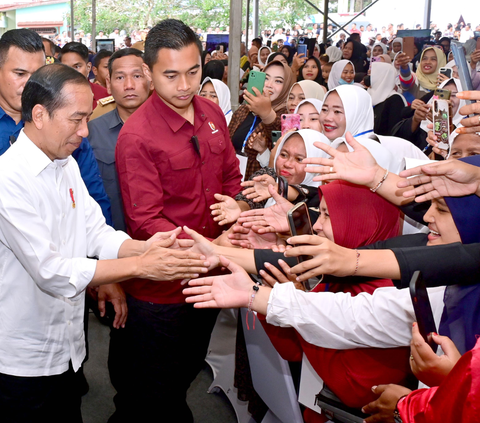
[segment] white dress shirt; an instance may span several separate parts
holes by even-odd
[[[308,293],[295,289],[293,283],[276,283],[269,297],[266,322],[277,326],[292,327],[309,343],[321,347],[342,350],[356,348],[392,348],[410,345],[412,324],[416,320],[410,295],[408,288],[400,290],[394,287],[384,287],[376,289],[373,294],[361,293],[354,297],[347,293]],[[445,287],[427,288],[435,321],[438,328],[444,305],[443,300]]]
[[[60,374],[68,370],[70,359],[75,371],[79,368],[85,356],[85,345],[83,325],[84,309],[84,290],[94,276],[97,261],[86,257],[105,259],[117,258],[119,247],[129,236],[107,226],[99,205],[90,197],[81,177],[77,163],[71,156],[66,159],[51,161],[25,134],[22,130],[16,142],[0,159],[0,373],[18,376],[44,376]]]

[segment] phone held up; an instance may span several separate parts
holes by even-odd
[[[439,96],[434,96],[433,101],[432,113],[433,119],[434,133],[437,138],[438,144],[438,148],[445,150],[449,150],[449,145],[450,127],[451,123],[448,98],[450,98],[450,92],[446,93],[443,92],[449,90],[440,90]],[[440,96],[444,96],[443,98]]]
[[[247,91],[254,96],[256,96],[256,95],[252,88],[254,87],[258,89],[260,93],[263,93],[264,83],[265,85],[266,74],[263,72],[252,70],[249,74],[248,84]]]
[[[281,117],[281,130],[282,136],[286,134],[289,131],[293,129],[297,130],[300,129],[301,121],[301,116],[298,114],[282,114]]]
[[[303,202],[300,202],[287,212],[287,216],[291,234],[292,236],[307,235],[314,235],[314,234],[310,219],[307,205]],[[306,291],[311,291],[322,281],[317,278],[311,278],[303,282],[303,285]],[[297,257],[299,263],[312,259],[312,256],[302,255]]]
[[[432,310],[430,303],[428,294],[425,283],[419,271],[415,271],[410,282],[410,293],[416,318],[420,333],[426,342],[427,342],[435,353],[437,350],[438,346],[433,339],[432,333],[437,333],[436,327]]]

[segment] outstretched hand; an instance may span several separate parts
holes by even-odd
[[[194,303],[194,308],[228,308],[247,307],[250,299],[252,285],[252,281],[244,269],[240,266],[222,256],[219,257],[220,264],[232,272],[231,274],[197,279],[188,282],[190,287],[183,290],[184,295],[187,295],[186,303]]]
[[[281,245],[285,245],[283,241],[274,233],[268,233],[260,234],[255,232],[250,228],[246,228],[240,225],[235,225],[232,229],[232,233],[228,234],[228,237],[232,245],[239,246],[243,248],[252,249],[271,249],[275,246]]]
[[[251,199],[255,202],[260,202],[265,200],[271,197],[268,187],[269,185],[273,186],[275,191],[279,190],[278,189],[278,185],[273,178],[267,174],[256,176],[251,180],[240,183],[245,188],[242,193],[246,198]]]
[[[402,386],[393,384],[383,385],[373,386],[372,391],[380,396],[378,399],[368,404],[362,408],[362,412],[373,415],[365,420],[366,423],[387,422],[394,423],[394,411],[400,398],[409,394],[411,390]]]
[[[321,166],[307,166],[306,171],[310,173],[319,173],[319,176],[314,177],[313,181],[344,180],[359,185],[364,185],[372,188],[381,178],[385,172],[377,163],[372,155],[364,146],[357,142],[348,131],[345,137],[347,143],[355,150],[347,153],[341,152],[323,143],[315,142],[314,145],[331,156],[331,158],[305,158],[302,163],[318,165]]]
[[[240,215],[241,211],[240,207],[236,201],[232,198],[228,196],[219,194],[218,193],[213,196],[220,202],[214,204],[210,206],[212,216],[214,216],[213,220],[217,222],[221,226],[227,224],[232,223],[236,221]]]
[[[242,212],[237,222],[243,226],[251,229],[260,234],[271,233],[282,233],[290,231],[287,219],[287,213],[294,205],[276,192],[272,185],[268,185],[268,189],[270,194],[276,202],[276,204],[268,208],[256,209]]]
[[[403,193],[404,197],[409,197],[416,196],[415,201],[421,202],[441,197],[450,196],[454,197],[475,194],[480,194],[480,168],[457,160],[447,160],[413,168],[401,172],[400,177],[409,179],[400,180],[396,185],[400,188],[415,187],[410,190]]]

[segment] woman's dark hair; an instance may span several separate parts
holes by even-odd
[[[316,57],[312,56],[310,57],[309,57],[305,63],[299,70],[297,81],[300,81],[305,80],[304,75],[303,77],[303,72],[305,65],[308,61],[313,60],[316,64],[318,68],[318,72],[317,76],[314,81],[323,86],[326,86],[322,75],[322,71],[320,62]]]
[[[42,51],[45,52],[44,46],[41,37],[34,31],[27,29],[14,29],[6,32],[0,37],[0,66],[3,65],[7,58],[10,47],[14,46],[28,53],[34,53]]]
[[[195,44],[198,48],[200,56],[202,53],[202,45],[199,39],[191,28],[183,23],[182,21],[174,19],[166,19],[157,24],[149,31],[145,41],[145,46],[144,61],[151,70],[158,59],[158,51],[163,48],[175,50],[180,50],[185,47]]]
[[[366,47],[350,38],[348,38],[345,44],[352,43],[353,49],[351,58],[349,59],[353,64],[356,72],[366,72],[368,69],[367,57],[366,52]]]
[[[116,52],[111,55],[109,60],[108,63],[108,67],[109,75],[112,76],[113,62],[117,59],[128,56],[134,56],[142,58],[143,61],[143,56],[144,56],[143,52],[135,48],[125,48],[123,49],[117,50]]]
[[[59,60],[61,61],[63,55],[69,53],[74,53],[78,54],[87,64],[89,61],[89,53],[88,49],[84,44],[77,42],[70,42],[66,44],[62,47],[62,48],[59,55]]]
[[[287,62],[288,64],[288,59],[284,54],[280,52],[277,52],[270,55],[267,60],[267,64],[268,64],[274,60],[275,58],[279,56],[279,55],[283,57]]]
[[[292,62],[293,57],[296,51],[296,49],[291,46],[287,45],[283,45],[281,51],[286,48],[288,50],[289,54],[289,57],[285,56],[285,54],[281,53],[283,55],[286,57],[288,65],[290,66]]]
[[[225,69],[225,65],[219,60],[211,60],[204,66],[202,74],[202,81],[207,77],[214,79],[222,80],[223,78],[224,73]]]
[[[205,65],[205,62],[206,56],[210,54],[211,56],[211,52],[207,50],[204,50],[201,55],[201,60],[202,70]]]
[[[39,104],[44,106],[51,117],[55,111],[63,106],[65,99],[62,90],[66,84],[73,84],[84,85],[90,88],[89,82],[84,75],[72,68],[62,64],[57,63],[43,66],[33,73],[24,88],[21,99],[22,107],[22,120],[25,122],[32,122],[32,111],[35,105]]]

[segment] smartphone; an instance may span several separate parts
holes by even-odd
[[[449,149],[450,123],[449,104],[447,100],[433,98],[433,104],[432,111],[433,119],[434,133],[437,138],[438,143],[438,147],[445,150]]]
[[[291,234],[292,236],[305,235],[314,235],[314,234],[310,219],[307,205],[303,202],[301,202],[288,211],[287,216]],[[311,278],[302,282],[304,287],[307,292],[312,290],[320,283],[323,278],[323,275],[321,279],[315,278]],[[312,256],[303,255],[296,257],[299,263],[312,259]]]
[[[478,42],[480,38],[480,31],[474,31],[474,39],[478,40],[477,41],[477,47],[475,48],[479,49],[478,44],[479,46],[479,42]]]
[[[436,98],[446,100],[450,100],[451,95],[451,91],[449,90],[448,90],[437,88],[434,92],[434,98]]]
[[[256,88],[261,92],[259,93],[263,93],[263,90],[266,77],[266,74],[263,72],[252,70],[249,75],[247,91],[253,95],[256,96],[255,92],[251,89],[254,87]]]
[[[480,35],[480,31],[475,31],[476,34],[479,34],[479,35],[475,37],[476,39],[476,50],[480,50]]]
[[[298,130],[300,129],[301,122],[301,118],[299,114],[282,114],[281,117],[281,132],[282,136],[286,134],[289,130],[293,129]]]
[[[272,148],[275,147],[276,144],[282,135],[282,132],[280,131],[272,131]]]
[[[439,71],[439,73],[448,77],[448,78],[452,78],[452,69],[450,68],[441,67]]]
[[[371,57],[370,62],[371,63],[373,63],[381,60],[380,56],[375,56],[377,57]]]
[[[438,345],[433,341],[432,333],[437,333],[435,322],[425,283],[421,275],[420,271],[415,271],[410,282],[410,293],[416,318],[419,330],[422,336],[435,353],[437,351]]]
[[[473,91],[473,89],[469,65],[467,63],[463,47],[455,42],[451,42],[451,50],[452,50],[455,62],[458,68],[459,77],[462,87],[466,91]],[[471,104],[475,102],[471,100],[467,100],[467,104]]]
[[[299,44],[297,47],[297,53],[299,57],[301,55],[299,54],[303,54],[306,59],[307,57],[307,45],[305,44]]]
[[[403,53],[405,53],[411,59],[413,59],[415,55],[414,54],[414,48],[415,46],[414,41],[414,37],[404,37],[403,40]]]

